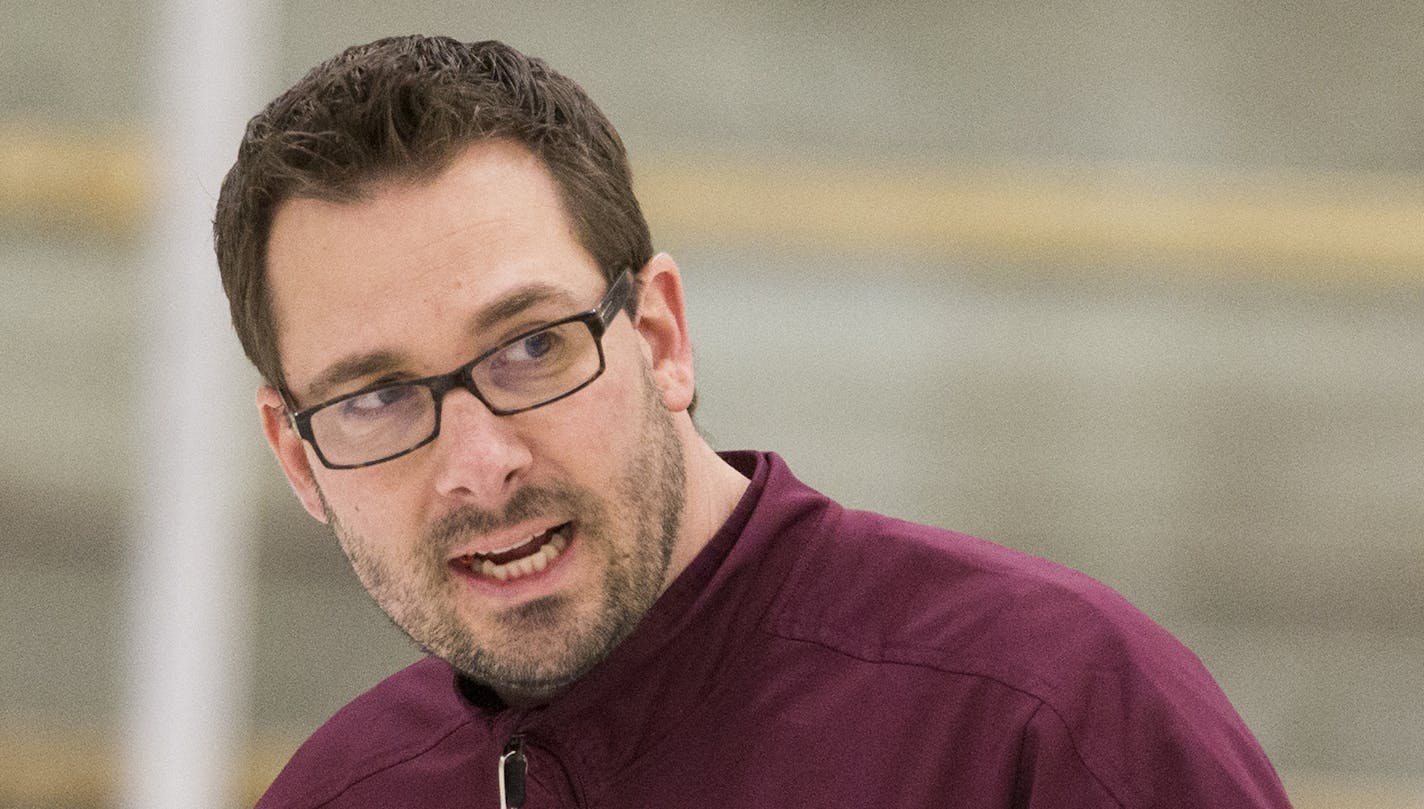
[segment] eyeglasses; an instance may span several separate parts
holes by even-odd
[[[596,308],[543,325],[511,338],[449,373],[374,387],[348,394],[290,414],[291,421],[298,434],[311,444],[323,466],[334,469],[359,468],[398,458],[433,441],[440,432],[441,407],[445,394],[459,387],[469,391],[495,415],[504,416],[523,412],[561,400],[586,387],[603,372],[605,365],[601,339],[612,320],[629,304],[634,276],[625,269],[617,276]]]

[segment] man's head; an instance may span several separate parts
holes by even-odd
[[[277,331],[266,276],[268,242],[274,214],[285,201],[298,197],[351,202],[384,182],[436,177],[466,146],[481,140],[510,139],[536,155],[554,178],[576,236],[610,280],[620,268],[640,268],[653,254],[648,227],[633,192],[626,153],[616,130],[578,85],[534,59],[498,42],[462,43],[443,37],[406,36],[353,47],[319,65],[250,121],[236,160],[222,186],[215,224],[215,244],[233,321],[246,354],[269,384],[283,390],[286,381],[277,347]]]
[[[219,263],[243,343],[270,383],[257,393],[264,431],[296,494],[309,513],[333,526],[361,581],[392,619],[419,643],[508,697],[539,700],[559,691],[604,656],[629,632],[730,511],[745,483],[698,438],[688,415],[694,385],[678,268],[667,255],[652,256],[616,133],[574,85],[500,44],[461,45],[447,40],[387,40],[353,50],[316,69],[253,122],[220,197],[217,221]],[[625,304],[610,279],[626,268],[638,278]]]

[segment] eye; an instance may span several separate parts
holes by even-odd
[[[515,365],[520,364],[535,363],[555,355],[562,341],[562,337],[553,329],[547,329],[523,337],[510,344],[499,353],[498,360],[501,364]]]
[[[597,354],[585,326],[577,322],[558,324],[517,338],[504,346],[478,368],[476,382],[488,392],[502,391],[542,396],[548,388],[556,388],[564,384],[569,373],[581,371],[590,352],[596,361]]]
[[[397,385],[378,389],[347,398],[338,403],[339,410],[343,418],[367,418],[387,415],[419,402],[420,387],[409,385]]]

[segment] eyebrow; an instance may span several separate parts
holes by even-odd
[[[472,317],[467,331],[472,335],[488,332],[505,322],[536,306],[549,303],[568,304],[572,309],[577,306],[576,299],[566,290],[546,283],[534,282],[517,288],[512,292],[483,308]],[[406,361],[406,356],[393,350],[381,349],[344,357],[323,370],[309,386],[307,398],[315,404],[330,399],[334,389],[352,380],[396,369]]]
[[[501,324],[538,305],[549,303],[567,304],[572,309],[578,306],[578,302],[569,291],[543,282],[532,282],[518,288],[511,293],[487,306],[472,318],[470,333],[477,334],[491,330]]]

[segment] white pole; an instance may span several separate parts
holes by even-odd
[[[247,592],[251,586],[251,539],[243,529],[252,506],[244,493],[251,435],[251,377],[237,351],[210,244],[213,207],[223,174],[233,158],[245,119],[257,109],[258,0],[169,0],[163,6],[154,37],[149,75],[155,90],[150,162],[152,219],[140,322],[147,336],[137,398],[140,421],[134,439],[140,461],[138,514],[131,557],[122,804],[131,809],[186,809],[235,806],[251,657]]]

